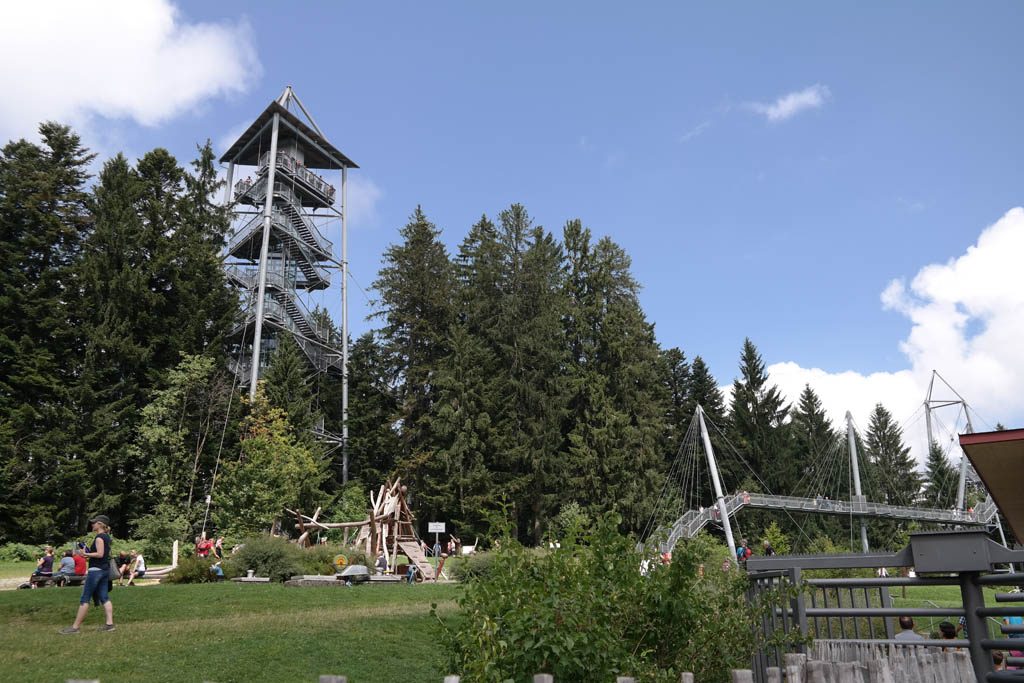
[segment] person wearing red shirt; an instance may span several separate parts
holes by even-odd
[[[82,548],[76,548],[74,551],[73,557],[75,569],[75,575],[82,576],[86,575],[87,571],[87,561],[83,554]]]

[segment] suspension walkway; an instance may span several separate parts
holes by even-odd
[[[808,513],[918,521],[924,523],[971,526],[985,526],[996,521],[998,509],[990,497],[986,498],[972,511],[897,506],[864,501],[843,501],[818,498],[808,498],[740,492],[724,498],[727,514],[732,517],[745,507],[760,509],[781,510]],[[693,538],[702,529],[713,522],[721,522],[719,508],[715,505],[708,508],[688,510],[675,521],[663,546],[663,550],[671,551],[679,540]]]

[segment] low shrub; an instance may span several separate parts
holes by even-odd
[[[364,551],[353,547],[346,549],[342,552],[347,555],[348,565],[361,565],[369,567],[372,565],[372,562]]]
[[[257,576],[267,577],[276,582],[283,582],[295,575],[304,573],[304,550],[286,539],[272,536],[253,536],[245,539],[237,552],[227,557],[225,561],[226,571],[230,575],[243,575],[249,570],[253,570]]]
[[[446,562],[446,571],[453,579],[464,582],[489,576],[493,569],[497,555],[495,551],[487,551],[464,557],[457,557],[449,558]]]
[[[466,584],[457,617],[442,618],[436,611],[449,670],[475,681],[527,680],[536,671],[552,673],[556,680],[587,681],[609,680],[621,675],[658,683],[678,680],[681,671],[691,671],[699,681],[728,681],[730,668],[747,667],[751,653],[760,645],[750,627],[766,613],[748,605],[744,596],[749,583],[743,571],[701,570],[703,547],[677,544],[671,565],[655,565],[644,575],[640,570],[643,554],[635,548],[635,541],[617,531],[620,518],[611,514],[595,522],[585,534],[566,533],[559,546],[539,552],[523,548],[507,533],[501,540],[499,550],[466,563],[467,568],[490,566]]]
[[[334,563],[334,559],[339,553],[337,549],[324,545],[316,545],[306,549],[302,549],[301,554],[301,558],[302,574],[330,575],[336,573],[337,568]]]
[[[207,559],[189,556],[179,558],[178,566],[162,580],[168,583],[177,584],[208,583],[213,582],[219,578],[211,572],[212,561]]]
[[[8,562],[21,561],[33,561],[39,559],[44,553],[44,546],[38,546],[11,542],[0,546],[0,561]]]

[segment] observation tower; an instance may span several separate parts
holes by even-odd
[[[240,290],[244,317],[235,329],[231,350],[231,366],[241,385],[248,387],[250,398],[283,334],[292,336],[315,372],[335,372],[343,378],[343,448],[347,441],[348,364],[347,251],[347,171],[359,167],[329,142],[289,85],[278,99],[273,100],[219,160],[227,165],[225,204],[231,208],[234,231],[227,247],[226,276]],[[342,314],[340,339],[333,338],[325,320],[313,315],[308,304],[309,293],[329,288],[333,268],[341,271]],[[329,221],[341,222],[342,243],[339,261],[335,255],[333,244],[323,235]],[[325,176],[330,171],[340,171],[340,202],[336,188]],[[236,175],[249,174],[235,182]]]

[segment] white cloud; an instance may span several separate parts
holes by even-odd
[[[806,110],[821,108],[831,97],[831,92],[827,86],[820,84],[816,84],[800,90],[788,93],[779,97],[772,103],[751,102],[746,105],[748,109],[764,116],[771,122],[780,122],[788,119]]]
[[[908,361],[907,369],[866,375],[854,372],[833,373],[788,362],[773,364],[768,369],[770,376],[791,401],[796,401],[804,385],[809,384],[821,397],[833,420],[838,422],[849,409],[862,430],[867,426],[868,415],[875,403],[882,402],[898,420],[907,420],[923,403],[933,368],[940,372],[976,412],[975,430],[986,431],[998,420],[1013,428],[1024,423],[1024,354],[1020,351],[1024,334],[1024,271],[1019,262],[1024,250],[1024,208],[1014,208],[982,232],[977,241],[965,253],[942,264],[931,264],[921,269],[908,284],[902,280],[893,280],[880,296],[884,308],[903,314],[911,324],[909,335],[899,346]],[[924,459],[926,439],[921,415],[906,426],[905,438],[920,461]],[[936,430],[947,447],[958,415],[955,409],[938,415],[945,427]],[[964,424],[962,416],[958,425],[962,432]],[[952,397],[948,390],[942,397]]]
[[[377,205],[384,195],[384,191],[358,168],[348,173],[348,218],[350,227],[356,228],[371,227],[377,223]],[[339,192],[338,196],[340,199],[340,182],[338,182]]]
[[[705,130],[711,126],[711,121],[704,121],[681,135],[678,139],[679,143],[684,143],[688,142],[702,134]]]
[[[154,126],[192,109],[208,98],[243,92],[261,71],[247,23],[188,23],[169,0],[66,2],[42,0],[7,4],[0,27],[0,61],[8,66],[0,71],[0,139],[33,135],[40,120],[57,120],[85,128],[97,124],[97,117],[131,120],[145,126]]]

